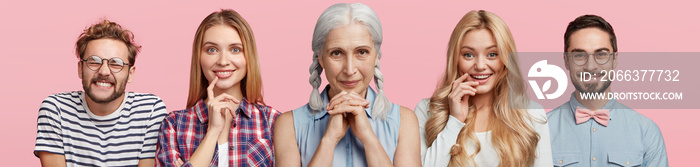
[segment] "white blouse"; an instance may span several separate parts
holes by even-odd
[[[466,124],[454,117],[450,115],[446,125],[442,132],[440,132],[435,140],[430,147],[427,147],[425,135],[425,125],[429,117],[428,111],[430,98],[427,98],[420,101],[416,107],[415,110],[419,123],[421,143],[421,154],[423,166],[447,166],[451,157],[450,152],[451,148],[455,144],[460,131]],[[537,158],[535,160],[534,166],[538,167],[543,166],[552,167],[552,156],[548,123],[544,122],[535,121],[530,123],[534,130],[541,136],[537,146],[536,151]],[[491,131],[479,132],[475,133],[481,145],[481,151],[475,157],[475,162],[481,167],[497,167],[499,164],[499,158],[491,142]],[[546,114],[540,105],[532,101],[527,110],[530,115],[537,120],[541,120],[546,121]],[[467,153],[473,153],[475,150],[476,142],[467,142],[468,146]]]

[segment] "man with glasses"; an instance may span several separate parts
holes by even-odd
[[[565,42],[565,53],[563,57],[572,82],[576,90],[571,96],[570,100],[547,114],[551,137],[554,166],[649,166],[654,167],[669,166],[663,137],[658,126],[651,120],[613,99],[588,99],[582,98],[582,94],[606,93],[611,92],[610,81],[599,81],[604,77],[602,71],[614,70],[617,64],[617,51],[616,38],[612,26],[601,17],[594,15],[583,15],[569,23],[564,36]],[[580,76],[587,73],[592,75],[590,80],[586,81]]]
[[[78,76],[82,81],[84,91],[78,91],[55,94],[48,97],[43,101],[39,110],[36,141],[34,153],[40,159],[42,166],[154,166],[154,160],[158,134],[161,123],[167,111],[163,102],[160,98],[152,94],[124,92],[127,83],[133,81],[135,70],[135,58],[141,47],[133,42],[133,34],[116,23],[105,20],[84,30],[76,44],[76,48]]]

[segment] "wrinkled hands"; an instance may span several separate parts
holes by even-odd
[[[367,114],[364,109],[369,107],[370,102],[355,92],[350,92],[350,93],[343,91],[332,98],[326,107],[326,109],[331,116],[328,125],[325,136],[327,136],[337,142],[345,135],[349,126],[350,128],[362,143],[363,142],[372,137],[376,138],[367,117]]]

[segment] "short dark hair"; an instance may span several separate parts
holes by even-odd
[[[567,52],[570,44],[570,36],[575,32],[582,29],[589,28],[597,28],[609,34],[611,44],[613,48],[613,52],[617,52],[616,36],[614,32],[613,28],[606,20],[599,16],[595,15],[584,15],[578,17],[574,20],[569,23],[565,32],[564,37],[565,45],[564,52]]]
[[[128,60],[132,67],[135,63],[136,56],[140,50],[141,46],[137,45],[134,40],[133,41],[134,36],[132,32],[126,29],[124,29],[118,24],[105,19],[102,21],[87,28],[81,33],[77,42],[76,43],[76,55],[79,59],[83,59],[87,46],[90,41],[104,38],[117,40],[123,42],[127,46],[129,55],[128,56]]]

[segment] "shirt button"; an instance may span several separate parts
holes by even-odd
[[[624,164],[629,165],[630,165],[629,161],[628,161]]]
[[[230,148],[229,146],[230,150],[235,150],[235,146],[230,146]]]
[[[593,161],[596,161],[597,159],[594,155],[592,158]]]
[[[594,128],[593,127],[592,132],[597,132],[597,130],[598,129]]]
[[[563,164],[563,160],[559,160],[558,163],[559,164]]]

